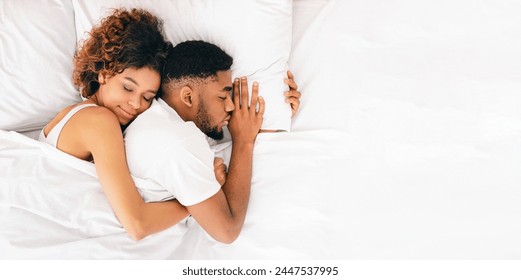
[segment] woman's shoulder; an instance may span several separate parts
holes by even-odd
[[[70,120],[70,124],[69,127],[85,137],[86,136],[96,136],[105,135],[110,136],[114,131],[118,131],[121,135],[121,128],[118,120],[115,114],[106,107],[95,105],[97,106],[86,106],[78,111],[74,115]]]
[[[91,122],[95,124],[100,125],[104,123],[111,123],[115,122],[119,124],[118,120],[115,114],[107,108],[105,107],[92,104],[94,106],[85,106],[75,114],[81,120],[87,123],[91,123]],[[88,104],[82,104],[85,105],[90,105]],[[77,106],[82,106],[81,104]]]
[[[116,117],[109,109],[95,105],[87,105],[91,103],[80,103],[68,107],[62,110],[63,114],[60,124],[62,127],[59,134],[59,140],[57,144],[57,148],[78,158],[86,160],[90,160],[94,149],[97,145],[102,145],[114,141],[120,141],[122,138],[121,129],[118,121]]]

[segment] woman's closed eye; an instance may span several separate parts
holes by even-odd
[[[123,85],[124,90],[128,92],[132,92],[134,90],[132,88],[126,85]]]

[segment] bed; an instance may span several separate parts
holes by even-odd
[[[76,43],[101,12],[99,2],[47,0],[35,8],[30,1],[3,1],[0,7],[0,259],[169,259],[260,260],[314,259],[521,259],[521,249],[521,57],[521,5],[518,1],[430,0],[376,1],[327,0],[263,1],[235,1],[241,8],[268,16],[276,13],[279,24],[261,24],[250,18],[244,26],[262,32],[263,40],[275,36],[263,55],[276,54],[265,68],[260,61],[257,69],[234,68],[235,74],[244,71],[267,81],[283,69],[291,69],[302,93],[301,106],[296,116],[288,121],[285,109],[269,113],[273,120],[281,119],[288,132],[259,134],[255,147],[251,199],[243,231],[234,244],[226,245],[213,241],[190,217],[171,228],[138,241],[130,239],[115,217],[102,192],[91,164],[73,158],[35,140],[38,132],[62,106],[79,101],[77,91],[70,82],[71,59]],[[158,1],[150,1],[151,8],[168,3],[186,9],[224,12],[228,4],[206,1]],[[239,58],[253,55],[236,53],[256,46],[245,45],[226,49]],[[182,34],[169,38],[174,41],[192,36]],[[200,18],[203,14],[191,13],[188,18]],[[116,1],[131,6],[137,1]],[[201,36],[210,41],[219,39]]]

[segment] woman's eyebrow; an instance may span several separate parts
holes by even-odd
[[[124,77],[124,79],[130,81],[136,85],[139,86],[139,83],[137,81],[130,77]],[[157,90],[150,89],[145,92],[149,92],[155,95],[157,94]]]
[[[130,77],[125,77],[123,78],[132,82],[138,86],[140,85],[132,78]]]

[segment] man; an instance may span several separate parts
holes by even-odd
[[[170,50],[162,79],[161,98],[154,101],[151,107],[136,119],[125,131],[125,143],[130,171],[135,176],[155,183],[163,187],[184,206],[201,227],[216,240],[223,243],[231,243],[237,238],[243,226],[250,195],[252,160],[255,139],[261,127],[265,104],[263,99],[258,94],[259,85],[254,82],[250,101],[246,78],[236,79],[232,84],[231,72],[232,58],[215,45],[199,41],[189,41],[179,44]],[[223,128],[227,124],[233,143],[228,172],[226,176],[221,160],[214,167],[214,156],[205,136],[218,140],[223,138]],[[287,82],[291,90],[286,94],[295,112],[298,107],[299,96],[291,75]]]

